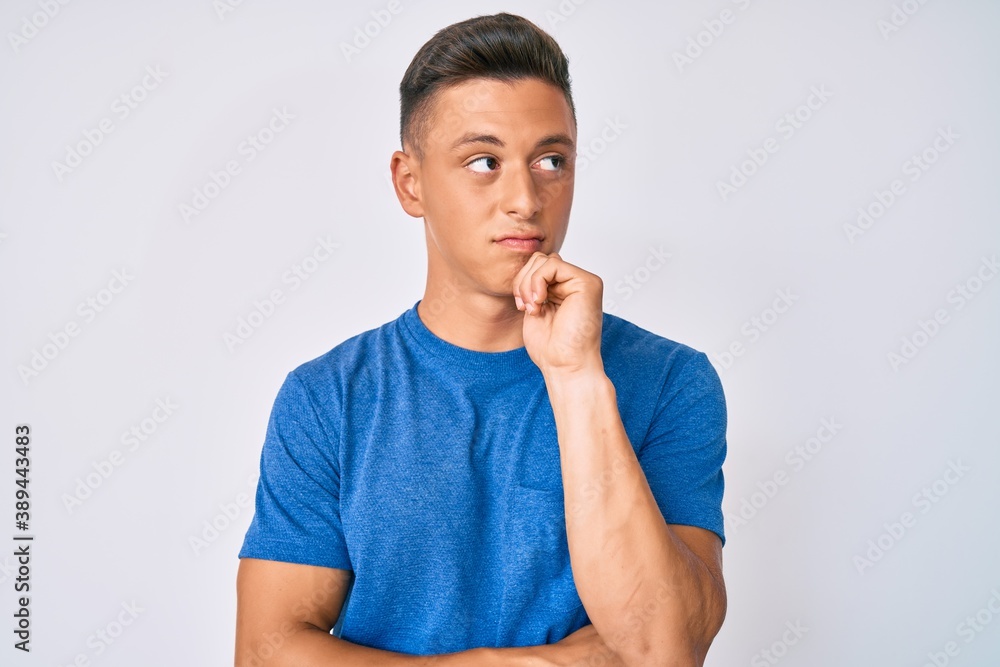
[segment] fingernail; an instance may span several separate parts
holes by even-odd
[[[515,301],[517,306],[519,310],[524,306],[522,299],[518,296],[515,295]]]
[[[532,302],[537,302],[537,292],[532,291]]]

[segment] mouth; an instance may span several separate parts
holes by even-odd
[[[513,235],[498,239],[494,242],[503,247],[518,252],[534,252],[540,250],[542,239],[537,236],[528,234],[522,235]]]
[[[533,238],[529,239],[506,238],[496,242],[499,246],[520,252],[535,252],[541,247],[541,240]]]

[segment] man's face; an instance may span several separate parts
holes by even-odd
[[[411,215],[425,218],[430,275],[438,279],[455,279],[464,287],[498,296],[510,296],[513,279],[534,251],[559,252],[566,234],[573,197],[576,129],[569,105],[559,88],[534,78],[508,83],[478,78],[438,92],[432,106],[432,118],[423,138],[424,160],[418,164],[411,156],[415,200],[403,206]],[[541,237],[538,242],[500,242],[508,235]]]

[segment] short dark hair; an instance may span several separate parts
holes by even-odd
[[[445,88],[478,78],[497,80],[510,83],[527,78],[536,78],[562,89],[576,123],[567,58],[553,37],[527,19],[506,12],[492,15],[479,16],[456,23],[440,30],[420,48],[409,65],[400,84],[400,141],[404,149],[410,145],[420,161],[424,158],[423,144],[431,119],[431,108],[435,94]]]

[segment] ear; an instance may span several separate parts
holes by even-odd
[[[413,217],[420,218],[424,217],[424,210],[420,198],[419,175],[419,164],[412,156],[397,150],[391,156],[390,169],[394,188],[400,203],[405,212]]]

